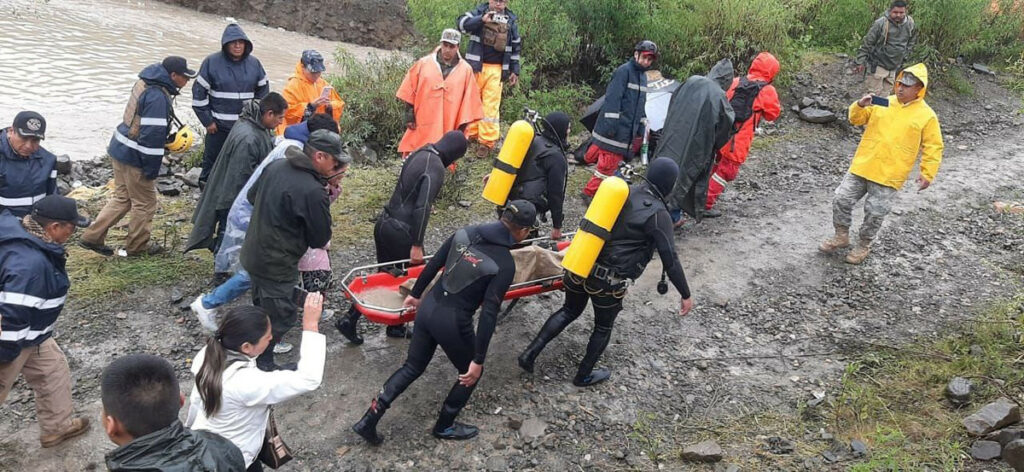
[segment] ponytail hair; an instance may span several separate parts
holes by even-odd
[[[257,344],[266,333],[270,322],[264,309],[254,306],[238,306],[227,311],[216,333],[207,340],[204,362],[196,375],[196,386],[204,404],[204,408],[207,418],[215,415],[221,405],[222,397],[222,375],[227,366],[228,350],[241,352],[241,347],[244,343]]]

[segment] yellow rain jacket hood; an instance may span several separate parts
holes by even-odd
[[[944,146],[937,116],[925,101],[928,84],[928,72],[925,65],[920,63],[907,68],[897,76],[897,83],[904,72],[909,72],[923,82],[924,86],[916,99],[906,104],[900,103],[896,95],[889,95],[889,107],[871,105],[862,108],[855,102],[848,109],[849,122],[856,126],[867,126],[852,162],[849,172],[873,182],[898,189],[902,187],[913,168],[919,152],[922,156],[920,166],[922,176],[930,182],[934,179],[940,164]]]

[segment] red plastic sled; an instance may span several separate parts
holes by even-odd
[[[394,306],[396,300],[400,300],[399,287],[410,278],[418,278],[425,265],[408,266],[409,260],[405,260],[357,267],[350,270],[341,281],[342,289],[355,308],[370,321],[387,325],[396,325],[413,321],[416,314],[415,310]],[[561,289],[563,285],[561,274],[512,285],[505,295],[504,300],[513,300]],[[384,296],[388,297],[391,306],[381,306],[371,295],[380,295],[382,291]],[[380,272],[381,268],[397,265],[403,272],[397,276],[387,272]],[[564,239],[556,243],[557,250],[561,251],[569,245],[571,234],[567,234]],[[534,243],[542,241],[552,241],[548,238],[539,238],[524,241],[524,243]]]

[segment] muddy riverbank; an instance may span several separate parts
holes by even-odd
[[[612,369],[612,380],[590,390],[569,384],[591,330],[590,310],[543,352],[534,375],[522,374],[514,359],[561,300],[558,292],[524,300],[496,331],[484,378],[461,419],[481,427],[481,437],[462,443],[437,442],[428,432],[455,374],[440,352],[421,379],[403,395],[381,423],[385,445],[370,448],[349,431],[379,387],[404,358],[406,342],[384,338],[380,326],[367,326],[363,346],[348,346],[328,322],[322,325],[330,351],[322,388],[276,409],[279,424],[297,455],[292,470],[716,470],[681,462],[677,449],[698,439],[741,436],[751,439],[779,434],[752,421],[736,428],[733,422],[760,413],[797,414],[817,392],[832,397],[849,358],[881,344],[898,345],[955,327],[995,300],[1020,292],[1024,267],[1024,217],[995,212],[992,202],[1024,200],[1019,181],[1024,173],[1024,136],[1019,101],[986,76],[971,76],[974,97],[955,96],[936,83],[928,100],[941,117],[947,150],[935,184],[925,192],[903,189],[868,261],[857,267],[818,253],[817,244],[831,232],[831,197],[859,141],[859,132],[840,122],[825,126],[800,122],[789,108],[807,95],[842,113],[850,99],[840,63],[828,57],[812,65],[783,96],[785,116],[759,138],[751,157],[720,203],[725,217],[685,226],[675,239],[696,300],[695,310],[685,319],[674,315],[679,298],[654,294],[660,268],[656,259],[631,290],[602,363]],[[98,373],[113,358],[128,352],[160,353],[178,367],[183,388],[192,388],[186,366],[203,341],[195,320],[168,300],[188,299],[206,288],[202,281],[187,281],[176,287],[138,287],[113,300],[69,301],[56,330],[74,371],[76,409],[92,418],[99,417]],[[0,421],[0,470],[77,470],[102,468],[102,454],[114,448],[99,429],[56,450],[39,450],[30,390],[17,385]],[[807,459],[810,470],[831,469],[812,451],[799,450],[787,457],[767,456],[745,442],[723,443],[727,462],[748,470],[788,470]],[[337,246],[331,253],[336,268],[346,268],[372,261],[372,240]],[[574,168],[566,222],[578,221],[583,209],[575,191],[589,171]],[[453,227],[452,220],[434,219],[427,246],[434,248]]]

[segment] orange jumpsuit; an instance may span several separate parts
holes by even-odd
[[[299,61],[292,76],[288,80],[282,94],[288,103],[284,121],[275,131],[276,135],[281,135],[287,126],[301,122],[307,106],[321,96],[323,88],[329,85],[321,76],[314,84],[307,80],[303,73],[303,64]],[[330,89],[329,96],[334,120],[339,121],[345,104],[336,90]],[[326,105],[321,105],[315,112],[321,113],[326,111]]]
[[[396,94],[397,98],[414,106],[416,129],[407,129],[398,146],[398,151],[403,154],[407,154],[427,144],[436,142],[447,132],[484,118],[479,89],[471,67],[466,61],[461,58],[445,79],[442,75],[441,68],[437,60],[437,50],[431,54],[423,57],[416,61],[406,74]]]

